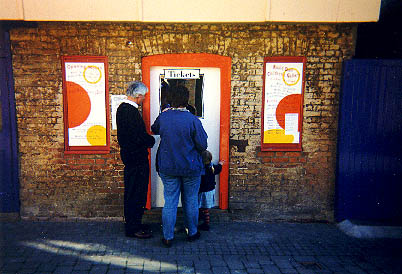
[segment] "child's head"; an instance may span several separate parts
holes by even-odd
[[[202,152],[202,156],[203,164],[206,165],[210,164],[212,160],[212,156],[211,152],[210,152],[207,150],[206,150]]]

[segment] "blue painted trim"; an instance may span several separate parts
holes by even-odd
[[[6,195],[9,199],[4,200],[0,207],[0,212],[5,213],[16,212],[20,212],[19,185],[19,180],[18,149],[18,145],[16,117],[16,113],[14,87],[14,80],[12,70],[12,61],[9,31],[0,28],[0,35],[2,35],[4,39],[0,39],[0,42],[3,42],[2,49],[3,49],[2,58],[4,58],[6,65],[6,70],[5,74],[6,80],[6,85],[8,88],[8,96],[7,100],[9,110],[6,118],[9,122],[10,149],[9,152],[11,173],[10,174],[10,181],[6,183],[8,187]]]

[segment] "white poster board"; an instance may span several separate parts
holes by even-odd
[[[65,143],[66,150],[76,147],[85,151],[89,147],[109,147],[109,112],[107,82],[107,63],[104,57],[82,57],[76,56],[74,57],[64,57],[62,62],[63,74],[63,89],[65,132]]]
[[[123,100],[127,99],[127,96],[125,95],[112,95],[111,98],[111,106],[112,124],[112,130],[117,130],[116,117],[116,115],[117,109],[122,102]]]
[[[305,61],[304,57],[266,57],[264,64],[264,76],[263,113],[262,136],[262,150],[296,150],[301,149],[301,132],[303,91],[304,89],[304,73]]]

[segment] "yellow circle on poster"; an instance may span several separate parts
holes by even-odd
[[[86,82],[91,83],[89,84],[94,84],[98,83],[101,79],[102,77],[102,73],[99,67],[91,65],[87,66],[86,66],[83,72],[83,76]]]
[[[291,86],[295,85],[299,82],[300,78],[300,72],[295,68],[288,68],[283,72],[282,76],[283,80],[286,85]]]
[[[89,143],[93,146],[105,146],[106,144],[106,128],[100,125],[97,125],[90,127],[87,132],[87,139]]]

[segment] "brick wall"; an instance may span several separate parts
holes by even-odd
[[[135,79],[141,79],[141,57],[157,54],[203,52],[232,57],[230,154],[229,195],[229,211],[237,219],[271,220],[333,220],[333,214],[338,105],[342,61],[353,56],[355,25],[338,24],[166,24],[41,22],[28,28],[18,27],[11,30],[20,159],[21,215],[27,217],[122,217],[123,179],[123,166],[120,160],[115,131],[111,131],[111,153],[106,155],[64,155],[62,84],[60,56],[65,55],[101,55],[109,57],[109,91],[111,95],[125,93],[126,83]],[[307,56],[306,83],[304,101],[303,152],[260,152],[261,109],[263,62],[265,56]]]

